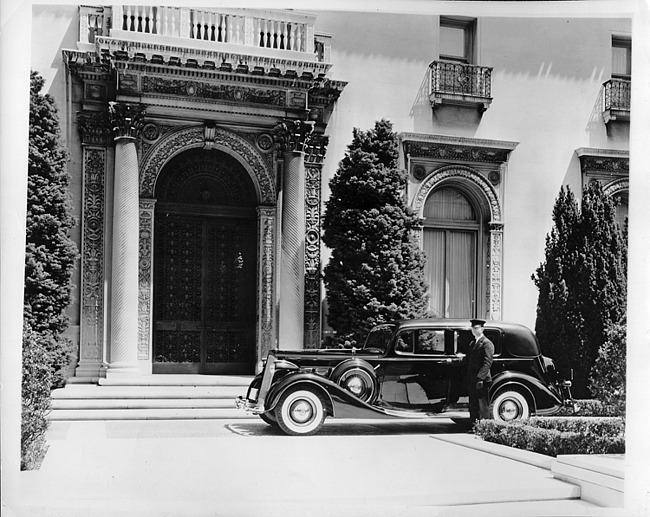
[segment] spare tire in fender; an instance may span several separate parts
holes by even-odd
[[[330,375],[330,380],[338,384],[354,395],[362,401],[370,404],[374,402],[378,394],[378,382],[374,370],[370,364],[361,359],[348,359],[337,365]]]

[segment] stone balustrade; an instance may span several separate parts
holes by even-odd
[[[97,42],[98,36],[150,44],[160,44],[230,53],[259,54],[269,57],[325,63],[329,61],[331,36],[326,34],[315,34],[314,27],[316,16],[297,12],[250,9],[197,9],[182,7],[163,7],[148,5],[115,5],[111,7],[81,6],[80,11],[80,49],[88,49]]]

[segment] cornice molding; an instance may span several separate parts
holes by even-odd
[[[576,149],[576,153],[579,158],[581,167],[581,172],[584,174],[596,175],[601,174],[620,176],[629,176],[629,151],[625,150],[619,150],[595,148],[583,148]]]
[[[516,148],[518,142],[492,140],[414,133],[400,133],[398,137],[403,146],[405,154],[413,158],[423,158],[450,161],[458,161],[480,163],[503,163],[507,162],[510,152]]]

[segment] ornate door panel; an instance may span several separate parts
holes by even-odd
[[[169,213],[156,223],[154,279],[154,373],[251,373],[254,367],[255,353],[255,221],[206,216]]]

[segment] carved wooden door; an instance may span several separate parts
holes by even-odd
[[[178,213],[169,213],[156,223],[154,278],[154,373],[205,373],[248,374],[253,372],[255,359],[255,310],[256,232],[254,220]]]

